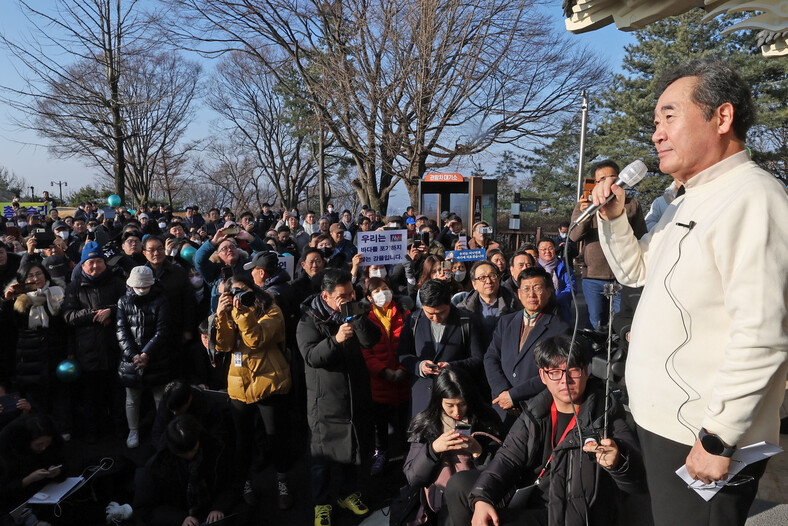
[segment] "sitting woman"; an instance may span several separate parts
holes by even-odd
[[[20,417],[6,426],[0,434],[0,517],[14,509],[31,497],[54,479],[60,478],[63,460],[61,453],[62,440],[51,418],[40,414],[32,414]],[[46,515],[46,510],[36,510],[39,517]]]
[[[441,371],[434,382],[430,402],[426,409],[414,417],[408,431],[410,447],[404,466],[404,472],[410,486],[423,488],[420,507],[415,518],[421,524],[445,525],[449,513],[443,506],[443,492],[450,477],[457,472],[476,468],[498,442],[494,437],[498,435],[499,420],[489,406],[483,402],[476,389],[472,378],[463,370],[449,368]],[[483,432],[482,436],[473,436],[478,432]]]

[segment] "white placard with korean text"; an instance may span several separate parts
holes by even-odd
[[[391,265],[404,263],[407,249],[407,230],[388,230],[364,232],[359,231],[357,235],[358,252],[363,256],[362,266],[379,265]]]

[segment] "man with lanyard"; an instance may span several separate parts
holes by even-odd
[[[541,341],[534,354],[541,382],[548,388],[528,402],[486,471],[467,471],[454,474],[447,485],[445,496],[452,523],[476,526],[522,524],[574,526],[616,524],[616,491],[634,492],[644,490],[643,467],[634,433],[627,426],[621,406],[611,398],[609,410],[606,406],[604,384],[588,379],[588,353],[567,336],[559,335]],[[503,500],[515,486],[524,486],[509,503]]]

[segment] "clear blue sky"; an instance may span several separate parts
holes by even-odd
[[[50,188],[50,181],[67,181],[69,192],[83,186],[95,184],[96,171],[86,167],[78,160],[63,160],[51,158],[41,140],[32,133],[15,128],[11,121],[10,109],[3,106],[0,110],[0,165],[24,177],[39,195],[45,189],[57,196],[57,186]],[[632,34],[619,31],[612,25],[600,30],[580,35],[571,35],[580,45],[595,51],[607,59],[610,67],[615,68],[620,64],[625,45],[634,42]],[[4,0],[0,9],[0,31],[11,38],[26,30],[28,22],[20,13],[15,3]],[[7,55],[3,54],[0,58],[0,69],[3,73],[1,84],[19,86],[20,79]],[[204,136],[208,130],[207,121],[212,118],[208,112],[197,112],[204,117],[192,125],[190,132],[195,138]],[[558,29],[565,32],[560,0],[552,0],[549,10]],[[390,205],[391,210],[404,209],[407,194],[403,189],[397,189]],[[36,0],[35,5],[40,8],[52,0]],[[204,71],[210,71],[211,65],[206,63]]]

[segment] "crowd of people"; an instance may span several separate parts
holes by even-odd
[[[604,285],[619,280],[636,291],[654,270],[615,252],[643,250],[671,227],[676,206],[693,196],[693,174],[681,181],[688,194],[659,205],[649,234],[640,205],[611,184],[619,169],[611,160],[593,166],[595,204],[614,191],[617,197],[595,217],[572,231],[563,223],[555,238],[544,237],[506,253],[483,220],[466,227],[455,213],[430,218],[409,206],[402,216],[383,216],[366,206],[357,214],[328,205],[324,212],[273,209],[267,202],[258,212],[211,209],[204,218],[195,206],[176,216],[171,207],[115,209],[111,218],[93,203],[82,203],[73,216],[61,218],[55,208],[45,218],[21,209],[2,223],[0,329],[0,513],[8,513],[51,480],[62,478],[61,447],[74,436],[89,443],[120,433],[131,450],[150,439],[154,452],[138,477],[132,508],[140,525],[199,525],[232,517],[239,525],[251,521],[250,510],[260,496],[254,481],[267,463],[274,467],[277,505],[286,510],[295,502],[289,473],[301,454],[308,459],[315,526],[329,526],[336,507],[358,516],[369,514],[361,486],[360,467],[381,475],[394,452],[403,452],[406,486],[390,508],[400,524],[614,524],[620,492],[644,492],[647,476],[653,502],[665,507],[664,498],[657,498],[660,429],[675,427],[667,439],[678,440],[684,429],[642,401],[662,391],[642,392],[657,367],[650,358],[633,393],[637,430],[628,425],[621,402],[589,375],[590,347],[570,336],[573,323],[601,332],[611,321]],[[394,228],[408,231],[406,261],[393,265],[367,265],[355,242],[360,232]],[[741,418],[725,427],[725,406],[703,420],[703,448],[712,436],[730,448],[746,430]],[[575,320],[575,270],[560,257],[566,245],[572,258],[581,246],[582,286],[590,318]],[[637,315],[620,336],[632,346],[658,345],[664,328],[647,328]],[[780,354],[758,355],[777,380],[785,378],[785,347]],[[712,484],[727,474],[687,460],[693,474]],[[448,251],[482,248],[486,258],[470,262],[446,259]],[[76,362],[80,373],[76,381],[60,374],[64,361]],[[732,276],[759,262],[748,258],[722,270]],[[155,413],[149,436],[140,429],[146,406]],[[280,255],[296,260],[293,276],[280,263]],[[297,433],[308,432],[308,451],[299,451]],[[654,513],[659,525],[671,514],[662,507]],[[721,299],[713,325],[727,317]],[[756,488],[761,466],[749,475]],[[760,406],[753,400],[736,414]],[[578,202],[575,217],[591,203]],[[734,501],[739,510],[751,493]],[[650,447],[644,459],[638,439]],[[217,402],[214,392],[226,393],[224,403]],[[676,81],[704,74],[694,70]]]

